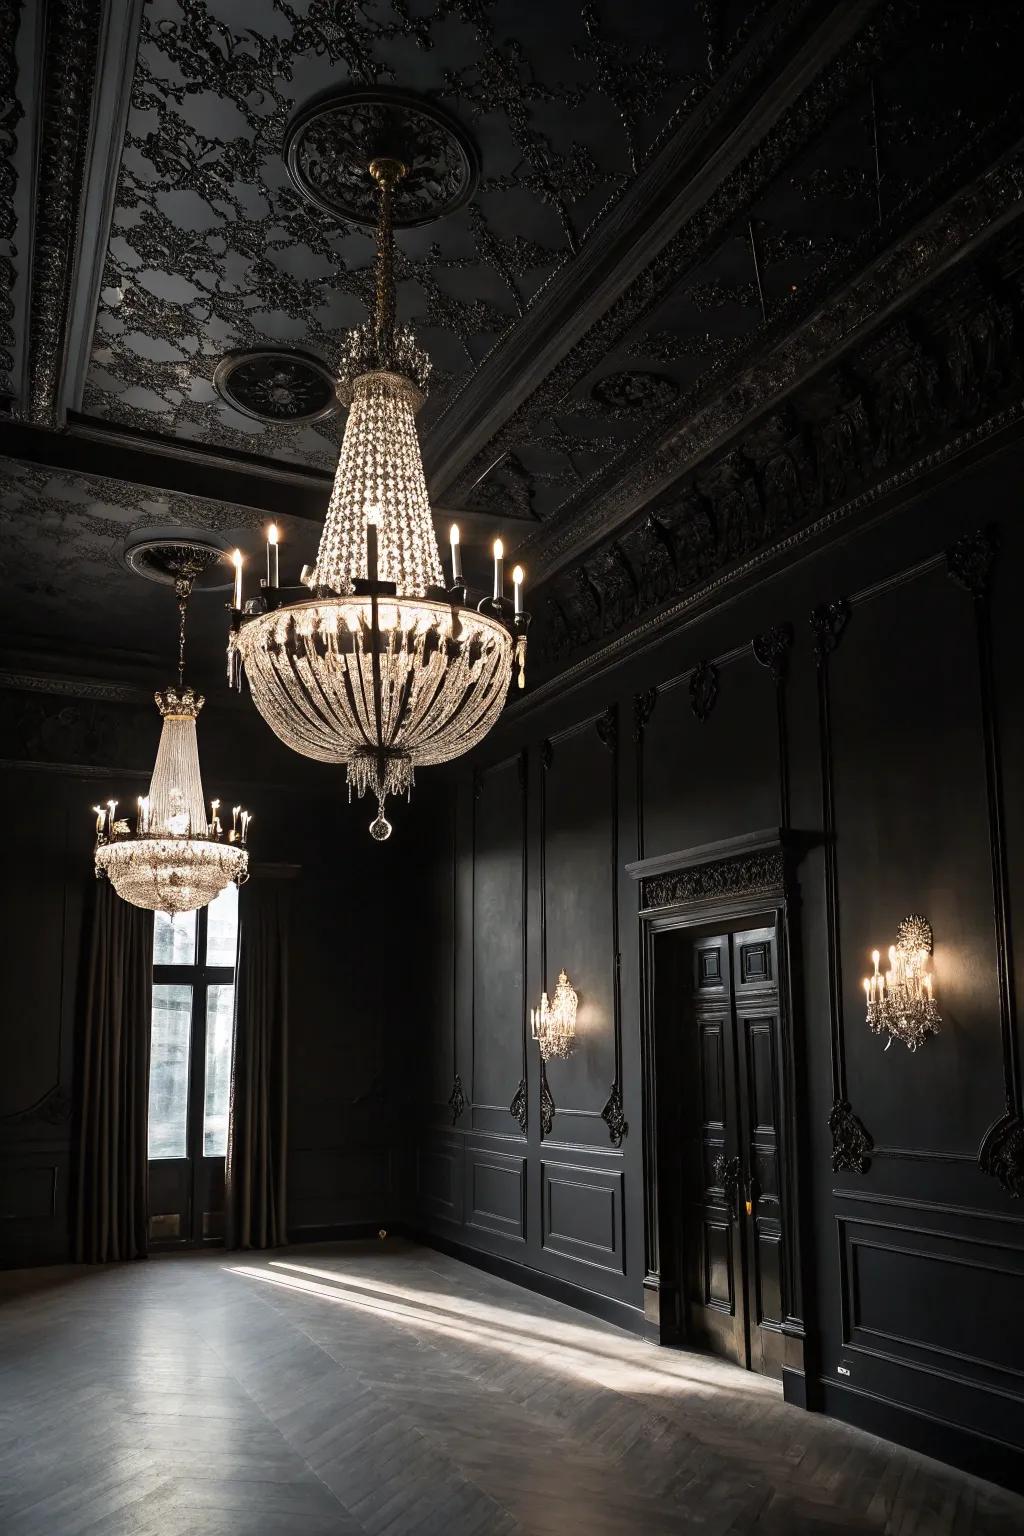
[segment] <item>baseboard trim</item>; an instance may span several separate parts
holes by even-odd
[[[1024,1449],[972,1430],[883,1396],[823,1378],[820,1383],[822,1410],[830,1416],[972,1474],[1024,1494]]]
[[[498,1277],[587,1313],[644,1338],[652,1339],[650,1324],[646,1322],[642,1308],[588,1290],[584,1287],[482,1250],[475,1249],[420,1228],[412,1228],[407,1234],[415,1241]]]

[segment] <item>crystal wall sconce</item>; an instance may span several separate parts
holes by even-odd
[[[927,967],[933,946],[932,927],[922,915],[910,915],[901,922],[897,931],[897,943],[888,949],[889,969],[883,973],[880,969],[880,952],[872,951],[874,974],[864,979],[868,1025],[875,1034],[889,1034],[887,1050],[894,1039],[900,1039],[912,1052],[931,1035],[939,1032],[941,1020],[933,995],[933,977]]]
[[[540,1007],[531,1010],[531,1035],[538,1043],[542,1058],[546,1061],[554,1057],[565,1059],[570,1055],[573,1047],[578,998],[563,968],[559,974],[553,1000],[549,1001],[546,991],[542,993]]]

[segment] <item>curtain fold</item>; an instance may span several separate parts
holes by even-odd
[[[74,1258],[79,1262],[98,1263],[145,1257],[147,1252],[148,1134],[148,1090],[152,980],[153,914],[122,901],[106,879],[97,884],[90,941],[80,1079],[78,1183]]]
[[[266,1248],[286,1242],[287,1039],[288,1029],[288,941],[290,882],[256,875],[241,889],[239,909],[240,929],[228,1142],[225,1175],[226,1244],[230,1248]]]

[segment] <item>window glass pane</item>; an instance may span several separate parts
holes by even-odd
[[[206,951],[206,964],[211,965],[221,965],[234,967],[236,960],[238,913],[238,888],[230,882],[208,907],[208,921]]]
[[[155,913],[154,930],[154,964],[185,964],[190,965],[195,963],[196,928],[196,911],[184,912],[171,915],[159,911]]]
[[[206,1061],[204,1115],[204,1156],[226,1156],[233,1025],[234,984],[210,985],[207,991],[206,1016]]]
[[[149,1097],[149,1159],[185,1158],[186,1153],[190,1035],[192,996],[191,985],[157,984],[153,987]]]

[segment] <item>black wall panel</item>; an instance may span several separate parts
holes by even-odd
[[[553,995],[559,972],[564,967],[578,993],[575,1051],[568,1060],[551,1060],[547,1066],[547,1077],[555,1107],[554,1138],[571,1142],[608,1139],[599,1117],[615,1075],[616,974],[614,932],[616,895],[613,859],[615,743],[603,741],[593,720],[549,740],[541,784],[543,803],[543,839],[542,858],[545,976],[549,995]]]
[[[996,1474],[1024,1480],[1021,1360],[1005,1340],[1024,1256],[1024,1222],[1011,1189],[1024,1164],[1010,1137],[998,1141],[1001,1160],[982,1155],[991,1126],[1020,1108],[1021,1037],[1011,1004],[1022,939],[1008,918],[1024,901],[1024,733],[1014,575],[1024,556],[1017,503],[1024,451],[1011,444],[891,510],[885,519],[697,616],[670,638],[573,687],[515,708],[472,764],[455,765],[446,784],[453,817],[465,819],[476,773],[483,782],[476,857],[504,847],[507,925],[519,921],[511,760],[526,756],[527,996],[521,996],[515,939],[489,908],[470,933],[462,904],[435,938],[456,980],[456,1016],[461,1016],[468,966],[507,977],[506,1023],[490,995],[472,1036],[475,1082],[508,1082],[515,1071],[518,1020],[564,965],[581,995],[577,1044],[571,1059],[542,1066],[527,1042],[525,1159],[523,1251],[455,1214],[456,1200],[420,1206],[415,1219],[464,1251],[503,1256],[531,1283],[565,1282],[583,1305],[618,1307],[620,1320],[658,1332],[659,1206],[643,1169],[643,1030],[649,1004],[638,917],[639,890],[624,864],[774,827],[790,828],[800,845],[792,951],[797,1157],[807,1400],[917,1444],[940,1433],[943,1453],[970,1462],[987,1446]],[[861,983],[874,945],[886,950],[911,911],[931,920],[941,1033],[914,1053],[867,1030]],[[951,576],[949,553],[982,522],[998,525],[990,585],[978,597]],[[751,641],[778,624],[791,636],[780,676],[759,660]],[[834,1105],[845,1100],[863,1141],[856,1155],[829,1130]],[[488,784],[505,780],[506,828],[492,824]],[[422,1098],[421,1153],[445,1132]],[[481,1140],[492,1155],[512,1155],[516,1125]],[[446,1133],[467,1159],[467,1117],[455,1116]],[[610,1134],[609,1093],[621,1090],[621,1137]],[[679,1085],[659,1080],[651,1104],[675,1103]],[[451,873],[450,849],[436,837],[431,856]],[[456,876],[474,878],[464,838]]]

